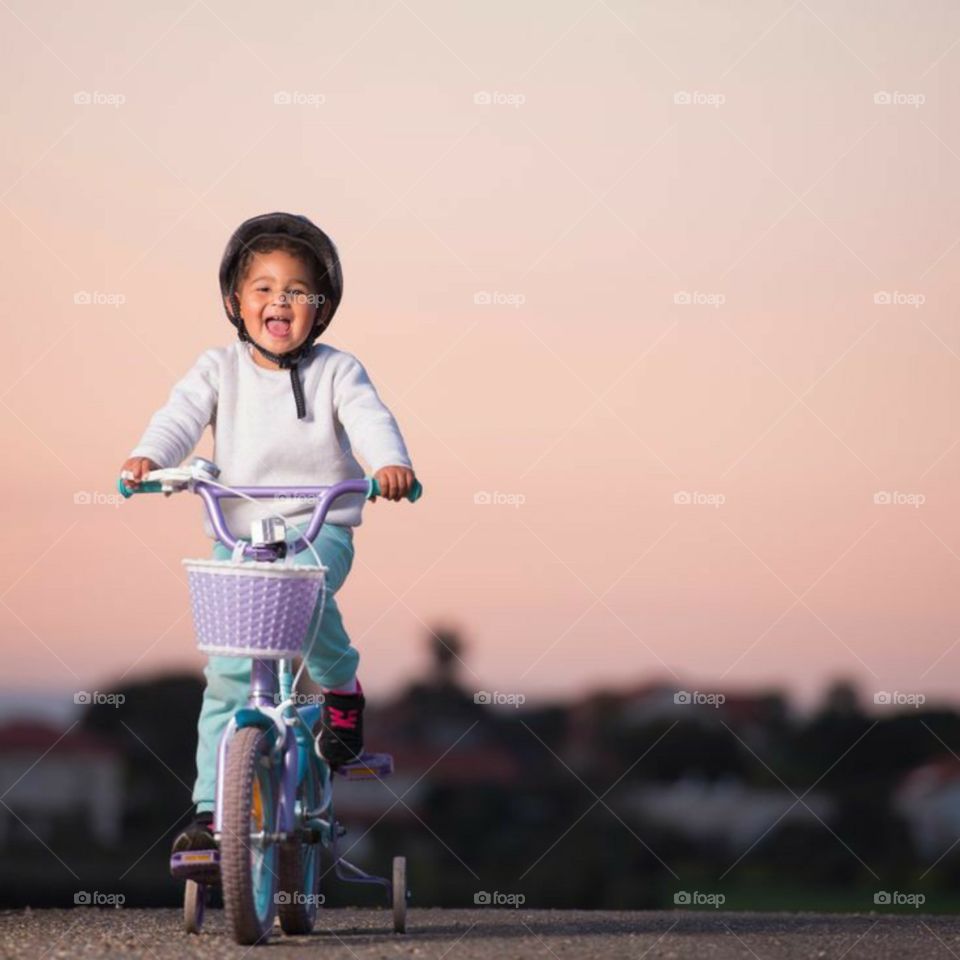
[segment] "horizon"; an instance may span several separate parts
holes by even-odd
[[[707,683],[688,683],[680,687],[666,679],[638,684],[599,684],[575,693],[564,691],[524,694],[520,703],[487,703],[495,711],[507,712],[508,708],[544,709],[576,705],[597,696],[608,695],[627,697],[631,695],[672,691],[704,696],[722,695],[726,698],[757,698],[770,696],[781,697],[789,714],[801,721],[817,715],[825,706],[834,684],[827,684],[816,697],[805,699],[794,696],[788,688],[767,686],[747,687],[736,685],[722,687]],[[65,723],[80,716],[86,704],[76,702],[74,689],[13,688],[0,685],[0,724],[50,717],[50,706],[58,705],[53,714]],[[898,702],[878,702],[870,692],[850,683],[856,697],[856,702],[864,714],[883,716],[908,714],[910,709],[916,711],[945,709],[960,713],[960,696],[953,699],[939,698],[918,692],[923,699],[918,703]],[[83,691],[107,694],[129,686],[145,686],[173,677],[194,678],[202,684],[202,672],[185,667],[181,669],[172,668],[131,676],[121,684],[102,682],[91,683]],[[368,692],[368,706],[373,710],[393,700],[411,685],[428,679],[429,674],[411,676],[387,688]],[[467,694],[487,693],[492,695],[513,696],[509,692],[487,687],[475,690],[458,681],[457,685]],[[837,685],[850,684],[849,678],[834,678]],[[892,690],[882,692],[893,695],[906,692]]]

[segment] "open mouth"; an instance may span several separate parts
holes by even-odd
[[[291,326],[291,321],[289,320],[274,318],[267,319],[265,326],[268,332],[274,339],[285,339],[290,336]]]

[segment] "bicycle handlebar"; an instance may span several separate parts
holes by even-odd
[[[137,493],[173,493],[188,489],[198,494],[204,502],[210,521],[219,540],[232,551],[239,541],[231,533],[222,512],[219,500],[243,495],[256,499],[317,499],[306,533],[288,545],[296,554],[308,548],[307,541],[314,542],[333,502],[344,494],[361,493],[367,500],[382,495],[376,476],[344,481],[327,487],[317,486],[275,486],[249,487],[239,486],[226,489],[209,474],[190,467],[185,468],[175,467],[148,472],[137,488],[127,487],[123,475],[118,479],[118,490],[126,499]],[[244,555],[257,559],[272,559],[276,555],[272,546],[255,546],[249,543],[244,549]],[[405,499],[415,502],[423,493],[422,483],[416,481]]]

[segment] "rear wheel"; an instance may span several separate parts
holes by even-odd
[[[315,843],[306,842],[311,838],[305,835],[296,840],[282,845],[279,851],[279,916],[283,932],[290,935],[308,935],[314,928],[321,898],[319,894],[320,860],[321,845],[318,837]],[[306,814],[318,808],[321,800],[321,792],[317,777],[316,763],[310,757],[298,791],[298,808],[297,824],[302,830]]]
[[[224,785],[223,822],[221,841],[221,873],[226,919],[237,943],[247,945],[261,942],[270,937],[277,909],[278,845],[269,835],[275,832],[279,785],[279,773],[275,768],[271,755],[271,739],[259,727],[243,727],[229,741]]]

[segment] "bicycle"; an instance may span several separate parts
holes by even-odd
[[[200,651],[252,658],[250,697],[228,722],[218,745],[213,833],[220,849],[181,852],[171,855],[170,870],[175,879],[184,879],[184,927],[188,934],[200,934],[211,886],[221,885],[227,922],[237,944],[261,944],[271,936],[277,917],[283,933],[294,935],[311,933],[318,914],[321,847],[330,851],[339,880],[383,886],[392,912],[394,932],[405,933],[408,900],[405,856],[394,856],[390,879],[368,874],[341,855],[337,842],[348,830],[334,816],[333,775],[351,779],[381,779],[394,772],[391,754],[364,752],[359,758],[332,771],[320,753],[312,731],[320,710],[319,704],[299,705],[295,689],[307,657],[293,677],[293,657],[300,655],[316,601],[320,598],[319,626],[325,599],[324,567],[313,544],[332,503],[341,495],[362,493],[368,499],[382,494],[375,477],[346,481],[327,487],[231,487],[218,481],[219,467],[197,456],[186,466],[149,471],[135,490],[118,479],[120,494],[193,492],[200,495],[217,538],[232,551],[232,560],[185,560]],[[307,530],[288,542],[286,522],[279,515],[253,523],[249,542],[233,536],[222,513],[219,500],[231,497],[316,499]],[[294,554],[310,549],[316,565],[292,566]],[[422,495],[422,487],[417,481],[406,498],[414,502]],[[249,625],[251,609],[257,611],[257,626]]]

